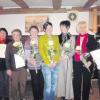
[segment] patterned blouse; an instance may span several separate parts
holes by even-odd
[[[34,41],[31,40],[31,39],[29,39],[25,43],[24,49],[25,49],[25,57],[27,61],[27,65],[29,69],[32,69],[35,70],[35,67],[36,67],[37,69],[40,69],[42,64],[42,61],[38,50],[38,38],[37,39],[34,39]],[[33,65],[29,63],[29,59],[33,57],[36,60],[36,66],[34,66]],[[32,43],[33,42],[33,43]]]

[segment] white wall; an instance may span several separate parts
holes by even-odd
[[[59,25],[60,21],[65,20],[69,19],[68,18],[68,13],[47,13],[43,14],[19,14],[5,15],[0,15],[0,27],[4,27],[7,28],[7,29],[9,33],[10,36],[11,32],[14,28],[18,28],[22,30],[23,34],[24,36],[25,34],[25,16],[34,15],[32,16],[43,15],[48,15],[50,22],[54,23],[53,24],[54,29],[54,33],[59,34],[60,32]],[[83,20],[87,21],[88,24],[89,22],[89,12],[79,12],[78,15],[78,19],[75,21],[71,22],[71,26],[70,31],[72,34],[76,34],[76,25],[78,21]]]

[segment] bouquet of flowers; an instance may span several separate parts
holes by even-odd
[[[37,52],[34,51],[34,49],[35,41],[33,39],[30,43],[31,47],[31,54],[32,58],[34,58],[35,60]]]
[[[92,64],[90,60],[89,62],[88,59],[90,56],[90,54],[88,53],[81,55],[81,60],[83,63],[85,68],[86,67],[90,73],[90,69],[89,68],[91,65]]]
[[[13,48],[14,46],[16,49],[16,54],[20,56],[23,56],[23,47],[21,42],[14,42],[13,44]]]
[[[51,40],[49,40],[48,43],[48,56],[51,63],[53,60],[54,55],[55,57],[56,51],[54,48],[54,42]]]
[[[63,45],[65,53],[70,51],[71,49],[71,44],[69,42],[65,42]]]
[[[90,58],[90,53],[87,53],[83,54],[80,46],[76,46],[76,50],[80,53],[80,59],[83,63],[85,68],[86,67],[90,73],[90,69],[89,68],[91,65],[92,64],[91,61],[88,61],[89,56]]]
[[[35,52],[34,47],[35,43],[36,44],[34,40],[31,40],[30,44],[31,48],[31,57],[32,59],[36,59],[36,56],[37,52]],[[36,73],[38,73],[37,70],[36,65],[35,67]]]

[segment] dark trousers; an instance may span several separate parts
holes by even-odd
[[[73,81],[74,95],[74,100],[89,100],[89,95],[91,83],[91,75],[89,71],[84,67],[83,66],[82,62],[75,62],[74,60],[73,65],[73,72],[74,70],[73,74],[74,76]]]
[[[0,71],[0,97],[8,97],[9,95],[8,96],[9,92],[8,90],[9,88],[9,83],[8,85],[9,82],[8,77],[5,71]]]
[[[32,88],[34,99],[35,100],[42,100],[43,98],[43,94],[44,84],[44,80],[43,75],[41,69],[40,71],[39,69],[37,74],[35,70],[30,70],[31,78]]]

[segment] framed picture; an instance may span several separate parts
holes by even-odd
[[[39,32],[42,33],[43,31],[43,24],[48,21],[49,21],[49,20],[48,16],[26,16],[25,19],[25,32],[28,33],[30,27],[34,25],[38,27],[39,28]]]

